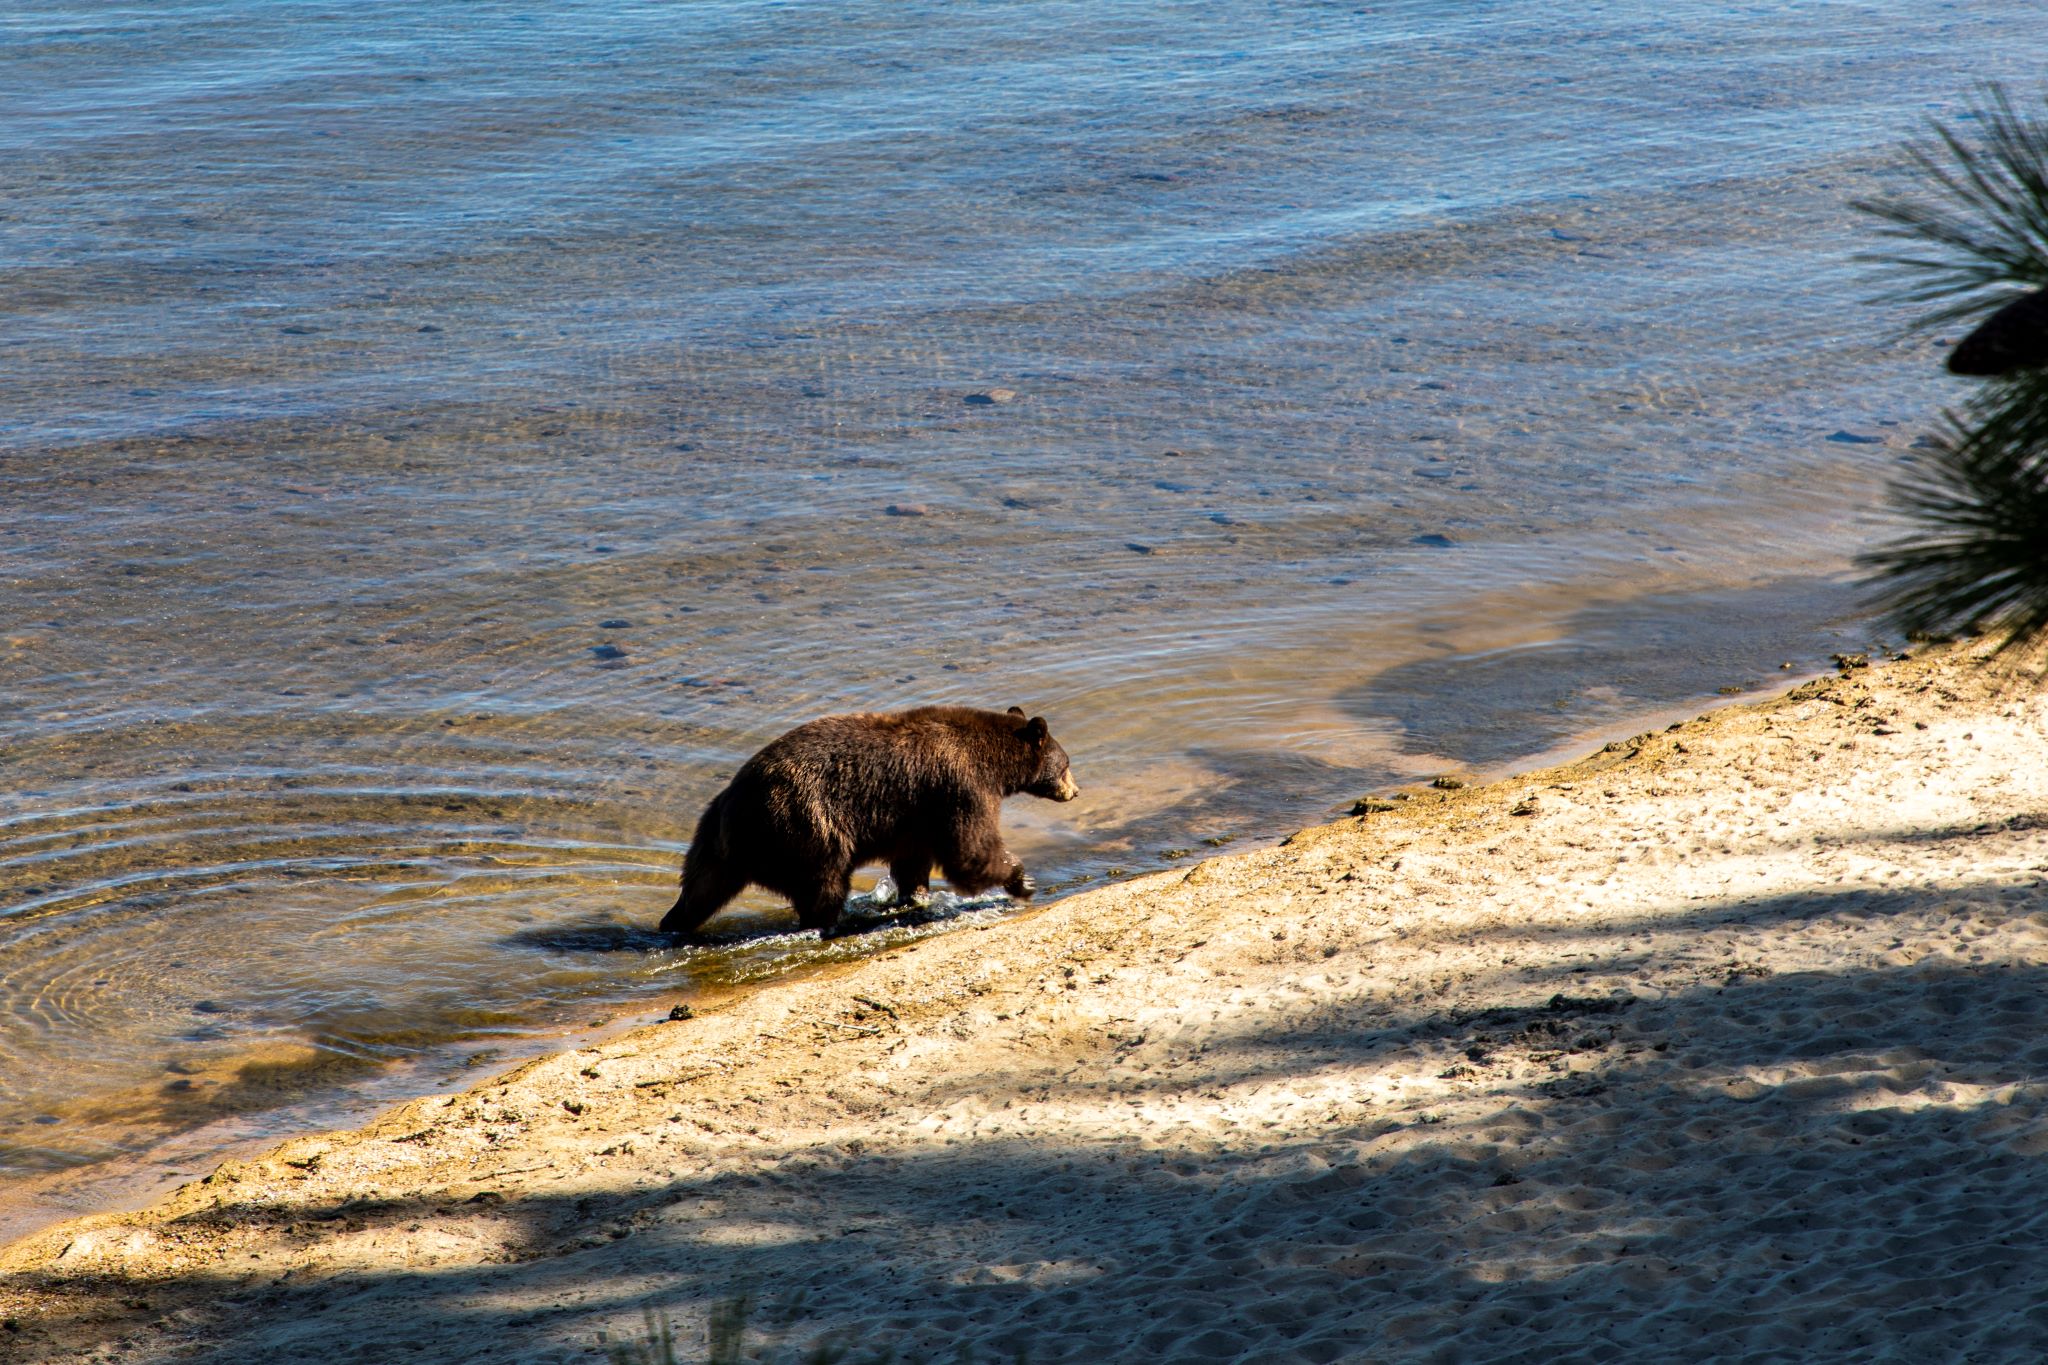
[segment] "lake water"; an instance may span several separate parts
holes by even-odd
[[[651,939],[695,815],[741,759],[787,726],[823,712],[952,701],[1044,713],[1074,758],[1082,801],[1010,805],[1011,840],[1047,884],[1081,887],[1319,821],[1370,789],[1447,771],[1485,771],[1645,713],[1762,685],[1873,638],[1849,566],[1876,534],[1884,475],[1953,388],[1931,340],[1902,341],[1853,256],[1874,237],[1848,208],[1930,113],[1954,113],[1979,77],[2032,78],[2048,40],[2029,4],[1452,4],[575,4],[16,1],[0,15],[0,1230],[127,1196],[221,1148],[460,1080],[582,1027],[1003,911],[993,901],[821,948],[789,935],[775,901],[750,897],[717,949],[678,951]]]

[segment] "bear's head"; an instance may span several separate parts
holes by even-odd
[[[1022,708],[1012,706],[1007,714],[1019,723],[1014,732],[1015,737],[1029,746],[1035,763],[1031,777],[1018,787],[1022,793],[1061,802],[1070,801],[1079,795],[1079,789],[1069,773],[1069,760],[1065,751],[1051,736],[1044,717],[1027,718]]]

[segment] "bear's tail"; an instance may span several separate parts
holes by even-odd
[[[684,860],[679,897],[659,925],[660,932],[683,935],[692,933],[746,887],[746,876],[732,872],[728,859],[723,816],[724,794],[710,804],[699,821]]]

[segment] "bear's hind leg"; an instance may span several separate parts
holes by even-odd
[[[703,923],[745,889],[748,879],[706,859],[686,861],[679,898],[660,923],[660,932],[687,936],[693,934]]]
[[[912,850],[900,851],[890,860],[890,878],[895,888],[895,905],[906,907],[924,903],[928,898],[931,873],[935,861],[930,850],[923,846]]]
[[[843,868],[825,874],[815,882],[795,888],[788,894],[803,928],[819,930],[822,939],[833,937],[851,890],[850,872]]]

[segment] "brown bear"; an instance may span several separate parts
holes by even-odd
[[[683,865],[680,897],[660,923],[661,931],[688,936],[751,883],[788,898],[803,926],[832,937],[849,893],[852,870],[865,863],[886,861],[901,904],[926,891],[935,862],[956,891],[971,895],[1000,884],[1012,897],[1029,898],[1035,885],[1001,841],[1000,801],[1018,792],[1064,802],[1078,795],[1066,755],[1041,717],[960,707],[924,707],[904,711],[828,716],[792,729],[748,760],[702,815]]]

